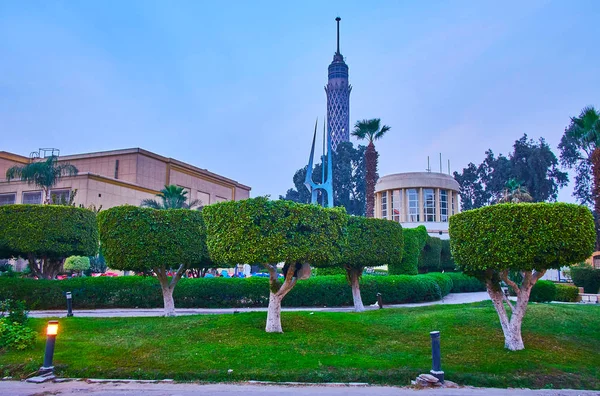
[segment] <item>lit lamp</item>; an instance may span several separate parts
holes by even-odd
[[[48,375],[53,374],[54,366],[52,365],[55,343],[56,338],[58,331],[58,321],[52,320],[48,322],[46,334],[47,334],[46,346],[43,366],[40,368],[39,373],[42,375]]]

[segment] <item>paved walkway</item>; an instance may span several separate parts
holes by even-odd
[[[98,396],[116,395],[121,396],[154,396],[179,395],[183,396],[202,395],[240,396],[277,395],[309,396],[320,395],[345,396],[429,396],[434,395],[499,396],[503,395],[526,396],[574,396],[578,395],[587,396],[600,395],[599,391],[561,390],[498,389],[490,388],[473,388],[469,387],[449,389],[429,389],[419,390],[407,388],[376,386],[349,386],[345,385],[333,386],[292,386],[270,385],[240,384],[205,384],[183,383],[141,383],[137,382],[119,383],[89,383],[82,381],[76,381],[60,383],[46,383],[40,384],[12,381],[0,381],[0,394],[15,396],[46,395],[73,395],[92,394]]]
[[[163,308],[141,309],[91,309],[79,310],[74,307],[74,315],[78,317],[145,317],[162,316],[164,312]],[[441,300],[422,303],[417,303],[390,305],[384,305],[384,308],[397,308],[414,307],[444,304],[459,304],[470,303],[489,300],[489,295],[485,292],[474,292],[472,293],[452,293],[448,295]],[[266,312],[268,308],[227,308],[217,309],[195,308],[181,308],[176,310],[176,314],[181,315],[214,314],[229,314],[247,312]],[[285,312],[306,311],[335,312],[353,312],[353,307],[305,307],[293,308],[285,307],[281,310]],[[39,311],[30,311],[29,316],[36,318],[59,317],[66,317],[66,310],[41,310]],[[364,307],[368,310],[375,310],[379,307],[376,304]],[[76,300],[74,304],[76,308]]]

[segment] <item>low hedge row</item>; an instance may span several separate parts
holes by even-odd
[[[556,284],[553,281],[539,280],[534,286],[531,291],[530,298],[530,302],[548,302],[552,301],[569,302],[576,302],[578,299],[579,291],[577,287],[572,285]]]
[[[562,302],[578,302],[579,292],[578,287],[571,285],[556,284],[556,294],[554,300]]]
[[[484,283],[477,279],[459,272],[448,272],[443,274],[447,276],[452,280],[453,285],[451,292],[454,293],[472,292],[487,291]]]
[[[65,292],[71,291],[75,309],[124,308],[156,308],[164,306],[158,280],[151,277],[128,276],[124,277],[73,278],[60,281],[56,280],[38,280],[23,278],[0,278],[0,300],[6,299],[25,300],[29,309],[65,309]],[[424,275],[363,276],[360,284],[362,297],[366,304],[376,303],[377,293],[381,293],[385,304],[411,303],[438,300],[450,292],[470,291],[481,290],[481,284],[476,279],[455,273],[451,274],[432,273]],[[268,279],[255,277],[246,279],[234,278],[215,278],[181,279],[174,291],[175,305],[180,308],[264,307],[268,305],[269,293]],[[314,277],[299,282],[283,301],[283,306],[339,306],[352,305],[352,297],[351,290],[344,275]]]

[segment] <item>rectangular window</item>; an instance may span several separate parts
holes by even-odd
[[[417,189],[407,189],[408,211],[408,222],[420,222],[419,215],[419,195]]]
[[[444,189],[440,190],[440,208],[441,222],[447,222],[448,220],[448,191]]]
[[[16,193],[9,193],[7,194],[0,194],[0,206],[4,205],[15,204],[16,202]]]
[[[25,204],[42,204],[42,192],[40,191],[31,191],[27,192],[23,192],[22,199],[22,203]]]
[[[394,190],[392,193],[392,220],[397,222],[401,222],[402,202],[402,195],[400,190]]]
[[[383,219],[387,219],[387,191],[385,191],[381,193],[381,201],[382,217]]]
[[[68,204],[70,199],[70,190],[53,190],[50,192],[51,202],[54,204]]]
[[[450,194],[451,198],[451,215],[454,215],[455,213],[455,194],[451,192]]]
[[[215,201],[218,202],[224,202],[228,201],[228,199],[217,195],[216,197],[215,195]]]
[[[423,189],[424,201],[424,216],[426,222],[436,222],[435,215],[435,210],[436,212],[435,203],[435,193],[434,189]]]
[[[197,199],[200,201],[199,206],[206,206],[210,204],[210,195],[207,193],[201,191],[197,191]]]

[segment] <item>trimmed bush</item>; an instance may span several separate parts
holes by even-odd
[[[450,240],[441,240],[442,245],[440,261],[441,263],[441,269],[445,272],[451,272],[456,271],[456,265],[453,258],[451,253]]]
[[[577,302],[579,295],[579,291],[576,286],[560,284],[556,284],[556,292],[555,301],[566,302]]]
[[[448,294],[452,291],[453,287],[453,281],[448,275],[437,272],[433,272],[423,275],[432,279],[437,283],[441,290],[442,296],[444,296]]]
[[[88,270],[90,267],[90,261],[89,257],[85,256],[70,256],[65,259],[64,266],[63,265],[64,270],[69,271],[80,272]]]
[[[8,278],[0,277],[0,300],[9,298],[24,300],[31,309],[65,309],[65,292],[72,291],[74,309],[127,308],[160,308],[163,303],[160,292],[160,285],[156,277],[126,276],[124,277],[91,277],[66,279],[61,281],[47,280],[36,280],[28,278]],[[187,308],[267,307],[269,299],[269,279],[259,277],[249,278],[182,278],[173,294],[178,307]],[[449,278],[445,273],[439,278],[430,274],[411,276],[378,276],[364,275],[360,282],[361,293],[366,304],[373,304],[376,300],[376,293],[382,293],[384,304],[410,303],[439,300],[442,296],[442,290],[448,282],[443,277]],[[289,293],[283,301],[283,306],[351,306],[353,302],[351,290],[344,275],[312,277],[299,283]]]
[[[441,239],[436,237],[432,237],[428,236],[426,240],[425,246],[423,248],[419,257],[418,269],[419,273],[437,272],[441,270],[441,259],[442,243]]]
[[[388,270],[390,275],[399,275],[403,274],[410,275],[414,275],[418,274],[418,269],[420,253],[425,245],[428,236],[426,228],[423,226],[419,226],[413,229],[407,228],[403,229],[403,235],[404,245],[402,259],[401,263],[393,263],[392,265],[388,265]]]
[[[585,293],[596,294],[600,293],[600,269],[596,269],[588,265],[584,264],[571,267],[570,271],[572,280],[575,285],[579,287],[583,287]]]
[[[530,297],[530,301],[535,302],[548,302],[555,301],[556,297],[556,286],[553,282],[544,280],[539,280],[533,287],[531,291]]]
[[[346,274],[346,270],[340,267],[325,267],[321,268],[315,268],[313,273],[317,276],[323,276],[340,275],[344,275]]]
[[[477,278],[458,272],[451,272],[443,274],[452,279],[453,287],[451,291],[453,293],[473,292],[486,291],[485,284]]]
[[[95,213],[90,210],[68,206],[48,205],[29,205],[20,204],[0,206],[0,254],[6,258],[19,256],[30,260],[32,274],[41,278],[53,279],[59,271],[63,259],[71,255],[91,256],[96,254],[98,247],[98,233]],[[34,258],[39,259],[39,263],[32,262]]]

